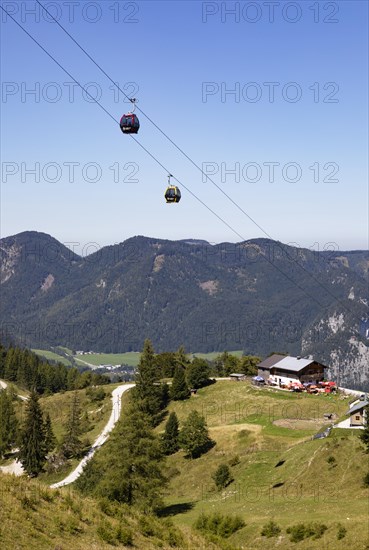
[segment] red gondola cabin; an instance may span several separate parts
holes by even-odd
[[[140,126],[139,120],[137,116],[133,113],[129,113],[123,115],[120,121],[120,127],[122,132],[126,134],[137,134]]]

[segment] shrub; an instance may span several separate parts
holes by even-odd
[[[332,467],[336,465],[336,460],[334,456],[330,455],[327,459],[327,463],[331,466],[332,466]]]
[[[21,497],[21,502],[22,508],[31,510],[35,510],[36,509],[36,505],[38,502],[34,497],[25,495],[26,496]]]
[[[82,529],[77,518],[74,516],[68,516],[67,520],[64,521],[64,531],[73,535],[75,535],[83,531],[82,530]]]
[[[102,512],[108,516],[112,517],[116,517],[119,516],[120,510],[119,511],[119,506],[117,502],[111,501],[107,498],[106,497],[102,497],[98,502],[99,507]]]
[[[174,526],[172,526],[167,529],[165,529],[164,534],[164,538],[167,543],[172,547],[183,548],[184,543],[182,535]]]
[[[236,455],[230,459],[229,462],[228,462],[231,467],[238,465],[240,463],[240,459],[239,455]]]
[[[367,472],[364,477],[363,479],[363,483],[365,487],[369,487],[369,472]]]
[[[281,531],[281,529],[276,523],[271,520],[271,521],[263,526],[261,533],[262,536],[266,536],[268,538],[274,537],[279,535]]]
[[[116,533],[116,537],[117,541],[126,546],[132,546],[133,544],[133,535],[131,529],[119,526],[117,529]]]
[[[106,521],[104,521],[99,525],[97,529],[97,533],[100,538],[100,539],[109,544],[110,544],[114,545],[116,540],[114,531],[110,523]]]
[[[103,401],[106,396],[106,393],[103,388],[97,388],[89,387],[86,391],[86,395],[89,397],[92,402],[96,402]]]
[[[54,493],[51,491],[47,489],[41,489],[40,491],[40,495],[43,500],[47,502],[53,502],[54,500]]]
[[[219,490],[224,488],[228,485],[233,481],[233,476],[232,478],[231,472],[229,468],[226,464],[221,464],[213,475],[212,477],[218,489]]]
[[[313,523],[312,526],[311,526],[313,539],[317,539],[321,538],[324,533],[327,529],[327,527],[325,524],[317,523]]]
[[[161,534],[160,529],[158,531],[158,528],[156,520],[153,516],[141,516],[139,519],[139,527],[140,531],[143,535],[148,537],[153,536],[157,536],[160,538]]]
[[[292,536],[290,536],[290,541],[293,542],[298,542],[304,539],[305,537],[305,528],[304,524],[297,524],[296,526],[290,527],[285,531]]]
[[[226,538],[246,525],[240,516],[223,515],[216,513],[205,515],[203,512],[197,519],[194,525],[196,529],[206,534],[217,535],[221,537]]]
[[[344,538],[347,532],[347,530],[343,525],[339,524],[338,526],[337,539],[340,540]]]
[[[301,523],[290,527],[285,531],[290,535],[290,542],[298,542],[310,537],[314,539],[319,539],[324,533],[327,529],[326,525],[318,523],[314,523],[306,524]]]

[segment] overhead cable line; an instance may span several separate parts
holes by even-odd
[[[323,289],[336,301],[342,305],[349,311],[346,305],[342,303],[340,299],[335,296],[327,287],[308,270],[289,254],[287,250],[277,241],[249,214],[236,202],[207,174],[205,174],[201,167],[179,146],[165,133],[151,117],[136,105],[136,108],[178,151],[194,166],[240,211],[259,229],[260,229],[265,236],[274,241],[277,245],[290,261],[292,261],[306,273]],[[133,101],[129,97],[101,66],[86,50],[48,10],[39,0],[35,0],[40,6],[54,21],[63,31],[109,80],[128,100]],[[232,228],[231,228],[234,233],[239,236],[243,241],[247,240]],[[188,191],[190,190],[177,180],[176,180]],[[204,206],[208,205],[201,201]],[[194,193],[190,192],[194,197]]]
[[[119,125],[119,123],[115,118],[96,98],[92,96],[84,86],[76,79],[71,74],[61,63],[56,60],[54,56],[47,51],[19,22],[0,5],[1,9],[26,33],[29,38],[39,46],[42,50],[47,55],[87,94],[115,123]],[[246,241],[245,237],[243,236],[218,214],[212,209],[187,187],[177,178],[173,176],[174,181],[175,180],[199,202],[215,216],[243,241]],[[314,296],[309,293],[264,254],[260,255],[289,281],[322,308],[327,307],[320,303]],[[327,293],[350,312],[349,308],[344,304],[335,296],[318,280],[307,270],[293,258],[289,258],[295,263],[317,282]],[[132,135],[130,136],[156,163],[168,173],[170,172],[155,156]],[[286,252],[277,241],[276,242],[280,247],[283,252]],[[229,196],[222,190],[221,190],[224,195]],[[36,1],[43,7],[39,0]],[[71,37],[74,42],[78,43]],[[213,182],[216,187],[220,188]],[[90,58],[89,54],[85,53]],[[55,20],[60,26],[59,22]],[[68,32],[64,31],[70,36]],[[271,236],[269,238],[273,240]],[[84,52],[85,50],[81,47]],[[150,120],[146,115],[144,115]],[[234,201],[230,198],[232,202]]]

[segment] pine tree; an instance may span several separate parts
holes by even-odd
[[[155,358],[154,351],[151,340],[145,340],[143,351],[138,366],[136,376],[136,385],[132,394],[136,406],[138,410],[150,416],[152,424],[155,425],[160,421],[160,412],[166,405],[166,390],[165,386],[160,384],[159,379],[160,373]]]
[[[26,472],[31,476],[37,476],[40,472],[45,462],[46,456],[44,424],[42,412],[36,392],[32,392],[27,404],[25,421],[22,429],[19,458]]]
[[[164,454],[167,455],[171,455],[179,450],[179,444],[178,440],[179,436],[179,424],[177,416],[175,412],[172,412],[169,417],[165,427],[165,431],[162,437],[162,442],[161,446]]]
[[[179,443],[191,458],[196,458],[208,450],[214,443],[209,436],[205,418],[196,411],[192,411],[187,418],[179,435]]]
[[[197,389],[205,386],[209,384],[209,370],[208,363],[203,359],[195,357],[190,365],[186,368],[186,377],[189,387]]]
[[[182,400],[186,399],[190,396],[190,392],[186,382],[185,373],[183,367],[176,367],[175,372],[170,389],[170,395],[171,399],[176,400]]]
[[[82,449],[82,443],[79,437],[81,434],[81,410],[80,406],[77,392],[74,392],[70,409],[70,413],[67,421],[65,429],[65,433],[62,444],[62,450],[66,458],[78,457],[81,453]]]
[[[4,366],[4,378],[7,380],[11,381],[15,381],[16,379],[17,370],[18,366],[16,362],[17,359],[16,350],[15,348],[10,348],[7,352],[5,359]]]
[[[98,488],[97,492],[113,500],[136,506],[147,512],[156,511],[162,504],[162,492],[167,482],[162,470],[162,463],[163,457],[160,445],[159,439],[154,433],[148,416],[136,410],[131,410],[127,415],[118,425],[117,429],[110,442],[111,450],[109,454],[111,461],[105,475]]]
[[[6,390],[0,390],[0,457],[2,457],[5,452],[9,451],[14,444],[17,438],[18,423],[14,408],[11,394]]]
[[[44,424],[45,442],[45,446],[46,452],[47,454],[51,452],[55,447],[57,442],[53,431],[50,416],[47,412]]]
[[[175,362],[176,366],[179,366],[183,368],[186,368],[189,363],[189,361],[185,353],[185,349],[183,345],[179,347],[179,348],[175,354]]]
[[[225,464],[220,464],[219,466],[212,477],[216,485],[219,490],[224,488],[228,485],[233,481],[233,479],[229,466]]]

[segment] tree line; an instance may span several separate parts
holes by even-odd
[[[0,344],[0,377],[10,382],[13,382],[23,388],[30,391],[35,391],[39,394],[50,394],[68,390],[82,389],[92,385],[108,384],[110,379],[100,374],[95,374],[90,371],[80,372],[76,367],[68,367],[60,363],[55,365],[43,360],[30,350],[13,347],[6,347]]]
[[[241,373],[249,376],[257,374],[257,365],[261,361],[260,357],[249,355],[244,355],[240,358],[227,352],[220,353],[214,360],[209,360],[201,358],[195,356],[191,361],[186,355],[182,345],[177,352],[165,352],[155,355],[154,360],[156,366],[159,372],[160,378],[172,378],[178,366],[184,368],[189,372],[192,367],[199,372],[202,370],[207,372],[209,377],[227,377],[233,372]],[[190,375],[188,381],[191,388],[196,386],[193,382]]]

